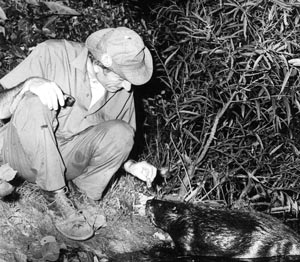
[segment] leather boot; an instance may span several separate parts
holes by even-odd
[[[79,189],[73,182],[69,182],[69,186],[71,194],[70,195],[71,199],[76,203],[76,205],[82,213],[90,225],[95,231],[95,232],[101,228],[106,226],[106,218],[104,213],[101,209],[99,205],[100,201],[92,200],[91,198],[87,197],[87,195],[79,190]]]
[[[54,191],[44,191],[44,196],[48,203],[48,209],[49,207],[50,214],[54,221],[54,223],[58,231],[68,238],[75,240],[85,240],[93,236],[94,231],[81,212],[78,211],[74,204],[71,200],[67,195],[68,191],[67,187],[62,187],[64,188]]]

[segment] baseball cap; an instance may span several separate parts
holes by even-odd
[[[134,31],[125,27],[119,27],[115,28],[108,28],[97,31],[91,34],[86,40],[85,44],[87,48],[95,58],[104,66],[110,69],[124,79],[135,85],[142,85],[149,81],[153,72],[153,63],[151,54],[149,50],[145,45],[141,37]]]

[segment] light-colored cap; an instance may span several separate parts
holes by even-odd
[[[97,31],[91,34],[86,40],[86,46],[93,56],[104,66],[110,69],[126,80],[135,85],[142,85],[149,81],[153,72],[153,63],[151,54],[149,50],[145,45],[141,37],[134,31],[125,27],[118,27],[116,28],[108,28]]]

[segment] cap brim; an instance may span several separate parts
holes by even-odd
[[[149,81],[151,79],[153,71],[153,61],[152,56],[148,48],[146,46],[144,50],[145,55],[144,60],[144,64],[140,67],[139,67],[134,70],[132,70],[125,66],[120,66],[119,64],[119,68],[121,72],[117,72],[115,73],[120,73],[121,77],[123,75],[127,81],[128,81],[134,85],[142,85]]]

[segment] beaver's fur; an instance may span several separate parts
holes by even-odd
[[[176,248],[185,255],[214,256],[241,258],[251,258],[281,256],[295,255],[300,256],[300,238],[294,231],[277,219],[271,216],[262,213],[215,209],[191,204],[153,199],[148,201],[146,207],[147,212],[150,217],[152,222],[158,227],[169,233],[174,242]]]

